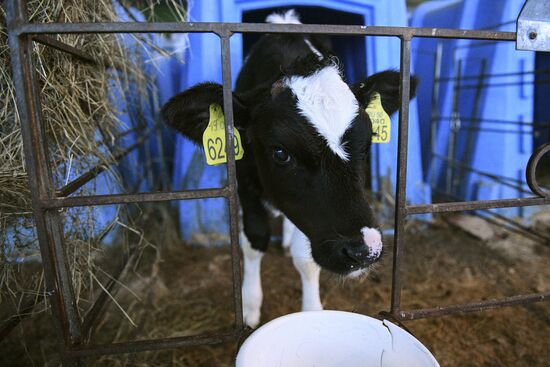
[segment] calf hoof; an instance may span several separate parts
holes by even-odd
[[[243,306],[243,319],[245,324],[251,328],[255,328],[259,325],[260,319],[261,314],[259,309],[245,306],[244,308]]]

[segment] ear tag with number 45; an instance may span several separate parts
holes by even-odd
[[[218,165],[227,162],[226,149],[225,120],[221,106],[217,104],[211,104],[209,107],[209,122],[203,134],[203,145],[207,163],[209,165]],[[242,159],[244,152],[240,135],[238,130],[234,127],[234,139],[235,159],[238,160]]]
[[[389,143],[391,135],[391,129],[390,118],[383,108],[381,102],[381,97],[379,93],[375,91],[374,97],[369,103],[365,111],[366,111],[369,116],[372,123],[373,136],[372,137],[372,143]]]

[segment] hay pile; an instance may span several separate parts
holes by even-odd
[[[82,62],[69,55],[35,43],[35,70],[39,84],[43,118],[48,141],[49,157],[56,189],[100,163],[108,167],[102,176],[110,190],[120,190],[123,185],[116,170],[112,170],[115,138],[130,128],[117,119],[117,112],[109,99],[114,87],[120,89],[114,93],[123,97],[130,84],[144,90],[153,87],[152,80],[143,73],[144,69],[125,47],[120,35],[58,35],[53,37],[86,52],[98,61],[97,65]],[[25,165],[19,118],[15,102],[15,92],[11,77],[10,51],[8,47],[4,4],[0,4],[0,257],[0,319],[4,320],[19,312],[29,301],[39,302],[44,291],[43,275],[38,264],[31,261],[41,259],[32,220],[30,193]],[[133,229],[126,207],[115,208],[117,214],[110,223],[99,222],[96,208],[74,208],[63,212],[67,254],[76,294],[83,312],[89,305],[88,298],[99,289],[101,280],[110,277],[99,266],[102,250],[101,240],[108,232],[116,228],[116,243],[123,247],[145,245],[139,230]],[[54,22],[105,22],[117,20],[117,13],[111,0],[29,0],[28,5],[30,21],[39,23]],[[168,2],[176,15],[184,20],[185,13],[179,1]],[[78,194],[92,194],[97,191],[93,182],[79,190]],[[146,36],[135,36],[136,42],[150,48],[154,47]],[[151,9],[159,0],[147,0],[146,5]],[[117,66],[118,72],[107,66]],[[38,311],[45,310],[47,306],[39,307]],[[130,233],[138,238],[129,239]]]

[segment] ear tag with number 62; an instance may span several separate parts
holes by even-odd
[[[372,143],[389,143],[391,135],[391,129],[390,118],[383,108],[381,102],[381,97],[379,93],[375,91],[374,97],[369,103],[365,111],[366,111],[369,116],[372,123],[373,136],[372,137]]]
[[[210,104],[209,109],[209,122],[203,134],[203,145],[207,163],[209,165],[218,165],[227,162],[226,149],[225,120],[221,106],[217,104]],[[244,152],[242,145],[241,138],[238,130],[234,127],[234,139],[235,159],[237,160],[242,159]]]

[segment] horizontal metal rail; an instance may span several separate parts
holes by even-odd
[[[65,197],[46,199],[39,201],[44,209],[55,209],[67,207],[88,206],[135,203],[142,202],[158,202],[176,200],[205,199],[205,198],[228,197],[231,193],[227,186],[222,188],[188,190],[164,192],[149,192],[126,194],[94,195]]]
[[[234,341],[240,336],[234,332],[230,332],[222,334],[211,334],[192,336],[173,337],[167,338],[148,340],[140,340],[108,344],[88,344],[83,346],[75,347],[66,350],[65,353],[70,357],[85,357],[103,355],[130,353],[168,349],[172,349],[184,347],[195,346],[213,345],[226,343]]]
[[[81,61],[92,64],[97,65],[100,63],[96,60],[87,53],[73,46],[69,45],[54,38],[50,36],[44,35],[36,35],[32,37],[32,40],[36,42],[52,48],[69,54]]]
[[[221,35],[227,35],[231,33],[269,33],[292,34],[298,33],[309,34],[390,36],[406,38],[418,37],[425,38],[455,38],[480,40],[516,41],[516,32],[506,32],[479,30],[469,30],[434,28],[419,28],[380,26],[343,25],[293,24],[247,23],[218,23],[200,22],[178,23],[172,22],[154,23],[110,22],[106,23],[30,23],[22,24],[14,28],[13,32],[18,36],[28,34],[105,33],[215,33]]]
[[[39,34],[33,36],[32,40],[43,45],[48,46],[57,50],[67,53],[71,55],[77,59],[86,63],[98,66],[110,67],[119,70],[125,70],[122,66],[117,64],[113,64],[107,60],[99,60],[93,57],[89,54],[83,51],[76,47],[70,45],[64,42],[58,40],[48,35]]]
[[[451,212],[465,211],[483,209],[490,209],[516,207],[536,206],[545,205],[550,205],[550,197],[529,197],[527,198],[518,198],[494,200],[466,201],[462,202],[435,203],[433,204],[409,205],[405,208],[406,215],[434,213]]]
[[[521,295],[498,299],[489,300],[485,301],[438,307],[427,309],[421,309],[409,311],[400,311],[398,317],[401,321],[412,320],[416,320],[424,318],[439,316],[462,314],[481,311],[503,307],[520,305],[545,301],[550,300],[550,292],[538,294]]]

